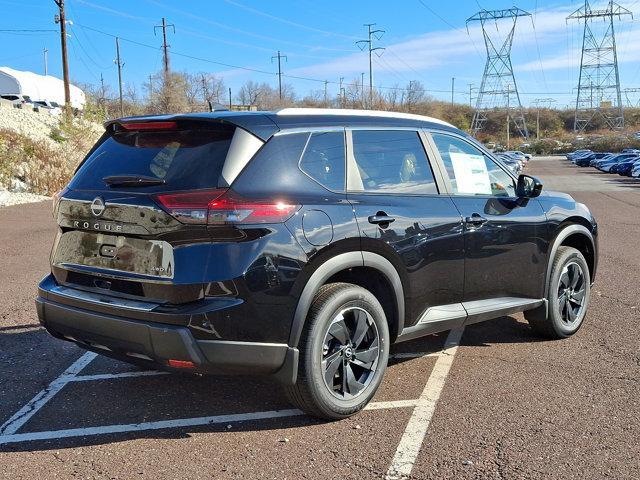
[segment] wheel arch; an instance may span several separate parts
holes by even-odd
[[[378,296],[382,296],[381,301],[387,315],[392,314],[391,318],[387,318],[392,336],[392,341],[403,328],[405,307],[404,292],[400,276],[395,268],[389,260],[378,254],[366,251],[341,253],[328,259],[317,267],[306,283],[299,297],[295,311],[290,333],[289,342],[290,347],[297,347],[303,330],[307,315],[316,293],[322,285],[334,281],[344,281],[362,286]],[[377,286],[377,280],[385,282]]]
[[[558,248],[562,246],[569,246],[577,249],[583,254],[589,268],[590,277],[592,281],[595,275],[595,271],[597,264],[597,254],[595,241],[591,232],[585,226],[578,224],[570,224],[561,229],[554,239],[551,248],[546,271],[544,297],[548,299],[549,291],[549,283],[553,261],[557,253]]]

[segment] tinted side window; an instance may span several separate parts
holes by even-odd
[[[269,196],[278,192],[273,190],[287,185],[299,185],[300,179],[303,174],[298,170],[297,166],[310,133],[294,133],[273,136],[256,154],[234,182],[232,188],[237,192],[250,195],[262,195],[269,192]]]
[[[412,194],[437,194],[437,187],[427,157],[417,131],[393,130],[355,130],[352,132],[354,156],[361,177],[364,190],[368,192],[381,193]]]
[[[340,131],[334,132],[317,132],[312,134],[307,145],[300,163],[301,170],[322,185],[330,190],[343,192],[345,183],[345,159],[344,132]]]
[[[439,151],[452,187],[452,193],[458,195],[481,195],[504,196],[515,196],[515,181],[489,157],[470,143],[453,136],[433,133],[432,137]]]

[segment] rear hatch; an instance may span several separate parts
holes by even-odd
[[[75,288],[99,293],[163,303],[184,303],[203,297],[203,280],[210,251],[211,230],[208,226],[208,204],[225,193],[223,168],[239,128],[227,123],[186,120],[176,121],[146,121],[111,124],[103,137],[89,154],[57,201],[54,213],[60,227],[51,256],[52,271],[58,283]],[[251,156],[262,142],[256,139],[253,149],[246,150],[245,155]]]

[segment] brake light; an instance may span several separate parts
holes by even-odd
[[[156,195],[154,198],[162,205],[167,212],[183,223],[206,224],[208,215],[209,204],[225,193],[226,189],[214,189],[212,190],[204,190],[163,194]]]
[[[277,223],[284,222],[294,214],[300,207],[281,201],[257,201],[240,197],[231,190],[220,189],[202,191],[173,193],[156,195],[155,199],[163,206],[166,211],[183,223],[188,223],[216,225],[237,224],[268,223]]]
[[[243,224],[258,223],[278,223],[286,221],[289,218],[299,209],[299,206],[276,200],[271,202],[255,201],[244,199],[229,191],[227,194],[213,201],[209,205],[208,223],[215,225],[245,223]]]
[[[168,130],[177,129],[177,122],[171,121],[156,121],[152,122],[138,122],[124,123],[118,124],[126,130],[142,131],[155,130]]]

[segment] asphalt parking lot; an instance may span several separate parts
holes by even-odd
[[[600,264],[587,321],[575,337],[561,341],[542,341],[533,334],[520,314],[395,346],[384,382],[368,410],[340,422],[322,422],[303,416],[288,405],[277,385],[266,378],[196,377],[146,371],[85,352],[72,345],[49,337],[38,324],[33,303],[37,281],[48,272],[48,256],[54,229],[49,202],[0,208],[0,254],[3,270],[0,289],[0,479],[87,478],[91,479],[228,478],[328,479],[401,477],[421,479],[482,479],[525,478],[638,479],[640,468],[640,240],[640,181],[580,168],[561,158],[535,158],[526,172],[541,177],[546,187],[567,191],[592,209],[600,225]]]

